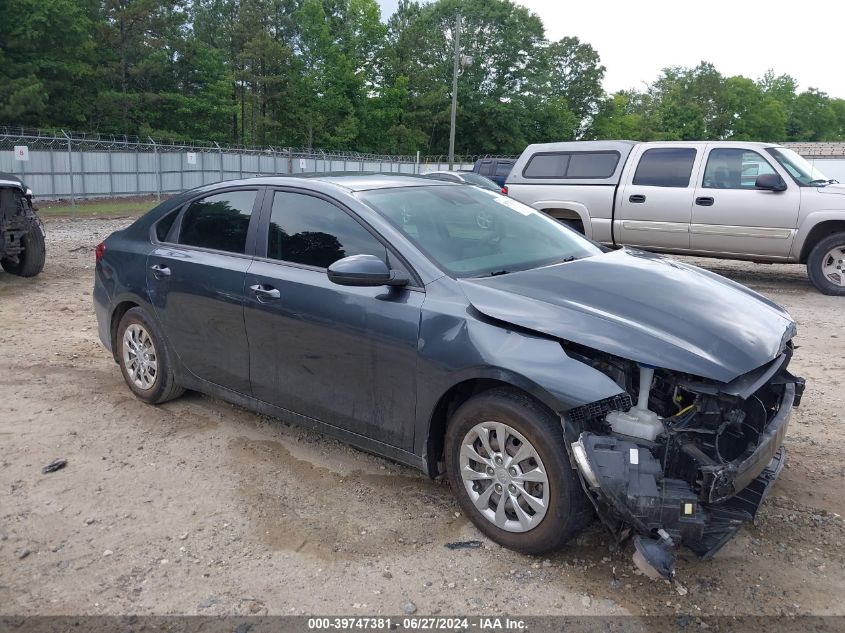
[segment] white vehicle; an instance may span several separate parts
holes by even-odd
[[[651,251],[767,262],[806,264],[810,281],[824,294],[845,295],[845,186],[827,178],[794,151],[774,144],[747,142],[672,142],[588,141],[530,145],[521,155],[506,181],[510,196],[548,214],[598,242],[612,246],[629,245]]]

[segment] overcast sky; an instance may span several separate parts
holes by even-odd
[[[606,68],[605,87],[609,92],[629,88],[644,88],[643,82],[652,82],[663,68],[671,65],[692,66],[703,60],[712,62],[723,75],[742,75],[756,79],[770,67],[778,74],[789,74],[797,79],[802,90],[813,86],[835,97],[845,98],[845,0],[818,0],[787,4],[778,0],[752,2],[739,0],[709,0],[693,2],[659,0],[574,2],[563,0],[518,0],[542,19],[549,39],[576,36],[594,46]],[[395,9],[397,0],[379,0],[385,20]]]

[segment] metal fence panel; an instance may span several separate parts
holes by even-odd
[[[57,133],[0,126],[0,170],[22,176],[38,200],[70,199],[72,203],[83,198],[147,195],[168,195],[217,181],[246,178],[259,174],[289,174],[335,172],[377,172],[411,174],[448,169],[446,156],[429,157],[363,154],[355,152],[327,152],[315,149],[226,147],[206,142],[178,142],[126,136],[89,135],[62,131]],[[455,169],[471,169],[475,158],[461,157]],[[28,147],[28,160],[16,160],[15,146]]]

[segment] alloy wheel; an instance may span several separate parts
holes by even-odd
[[[123,333],[123,359],[127,374],[135,386],[142,390],[149,390],[154,386],[158,372],[158,358],[154,344],[148,332],[141,324],[131,323]]]
[[[845,244],[834,248],[827,252],[823,258],[821,263],[823,276],[830,282],[838,286],[845,287]]]
[[[486,421],[473,426],[463,439],[460,450],[460,475],[471,500],[481,515],[499,528],[509,532],[526,532],[537,526],[545,517],[549,501],[549,478],[544,465],[536,449],[518,431],[506,424],[494,421]]]

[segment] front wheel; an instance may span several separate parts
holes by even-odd
[[[818,242],[811,251],[807,261],[807,270],[810,281],[822,293],[829,295],[841,296],[845,295],[845,231],[831,235]]]
[[[32,221],[28,230],[21,238],[22,252],[18,254],[17,262],[7,258],[0,260],[0,264],[6,272],[23,277],[33,277],[39,274],[43,269],[46,258],[45,236],[39,223]]]
[[[592,515],[592,508],[568,459],[560,421],[540,404],[526,395],[511,389],[503,388],[488,391],[468,400],[453,414],[446,432],[445,455],[447,474],[462,510],[484,534],[503,546],[528,554],[542,554],[559,549],[590,522]]]

